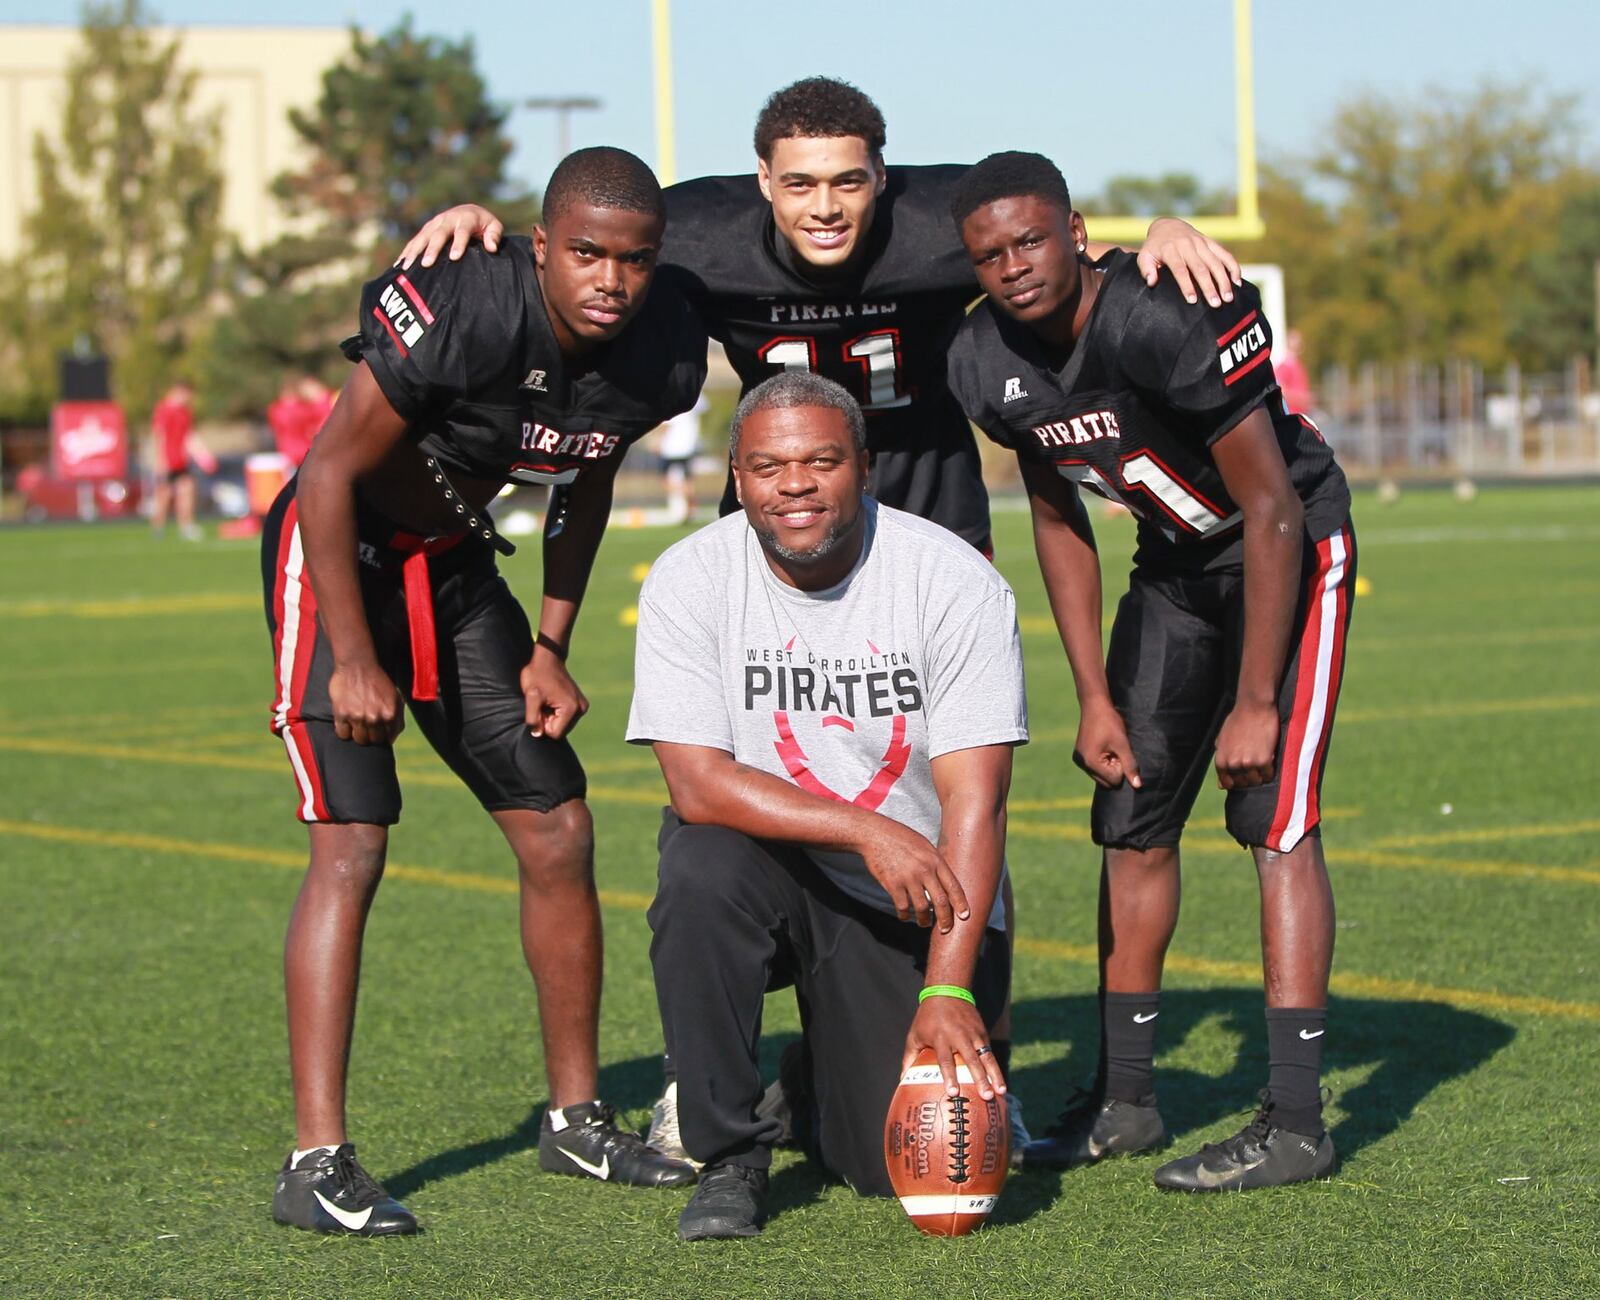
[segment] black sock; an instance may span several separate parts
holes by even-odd
[[[664,1053],[662,1058],[663,1066],[663,1080],[666,1087],[676,1082],[676,1066],[670,1053]]]
[[[1326,1027],[1326,1009],[1268,1008],[1265,1012],[1269,1039],[1269,1087],[1274,1105],[1273,1121],[1290,1132],[1319,1140],[1325,1131],[1321,1113],[1320,1070]]]
[[[1160,993],[1125,993],[1105,992],[1102,996],[1102,1029],[1103,1079],[1106,1098],[1144,1106],[1154,1105],[1153,1056],[1156,1022],[1159,1012]]]
[[[992,1038],[990,1043],[1002,1075],[1009,1083],[1012,1044],[1011,1040],[1007,1039]]]

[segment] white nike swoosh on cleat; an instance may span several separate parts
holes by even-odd
[[[1135,1024],[1145,1024],[1157,1018],[1160,1012],[1145,1014],[1135,1013],[1132,1018]]]
[[[314,1191],[314,1195],[323,1208],[336,1220],[350,1231],[360,1231],[367,1226],[374,1208],[370,1206],[359,1213],[346,1211],[331,1202],[318,1191]]]
[[[595,1178],[606,1181],[609,1177],[609,1156],[604,1156],[598,1165],[588,1162],[573,1152],[564,1148],[557,1148],[576,1165]]]
[[[1307,1041],[1315,1039],[1323,1035],[1327,1031],[1321,1030],[1310,1032],[1303,1029],[1299,1031],[1299,1038]]]

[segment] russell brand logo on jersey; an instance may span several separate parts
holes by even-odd
[[[1021,377],[1011,377],[1006,380],[1003,396],[1003,403],[1008,403],[1028,397],[1027,391],[1022,388]]]
[[[1071,417],[1069,421],[1057,421],[1033,427],[1031,431],[1045,447],[1081,444],[1107,438],[1121,438],[1120,430],[1115,412],[1103,409]]]
[[[1219,362],[1225,385],[1232,385],[1267,359],[1270,355],[1265,322],[1260,319],[1258,312],[1253,311],[1218,340]]]

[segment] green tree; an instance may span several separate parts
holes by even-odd
[[[1568,195],[1555,220],[1553,243],[1531,257],[1508,314],[1510,336],[1516,355],[1528,366],[1551,370],[1580,355],[1593,359],[1597,350],[1596,314],[1600,275],[1600,178]]]
[[[1574,99],[1544,94],[1532,86],[1488,83],[1468,93],[1430,92],[1414,103],[1368,94],[1342,105],[1323,134],[1326,145],[1304,163],[1265,169],[1262,202],[1268,237],[1247,255],[1284,264],[1291,317],[1304,331],[1315,362],[1414,359],[1437,362],[1460,356],[1493,367],[1514,358],[1527,340],[1514,338],[1511,307],[1526,295],[1526,267],[1556,244],[1558,216],[1572,196],[1596,183],[1581,161]]]
[[[1076,205],[1085,215],[1145,216],[1211,214],[1231,211],[1234,205],[1232,191],[1207,187],[1194,174],[1177,172],[1150,178],[1122,174],[1109,178],[1101,194],[1074,201]]]
[[[38,136],[33,144],[40,205],[24,219],[24,255],[7,274],[27,309],[10,317],[0,407],[13,418],[40,419],[56,391],[56,355],[82,338],[112,359],[114,392],[136,419],[148,412],[156,396],[178,374],[192,367],[215,284],[223,181],[218,161],[219,117],[195,107],[196,74],[179,66],[177,40],[163,40],[150,30],[151,16],[139,0],[87,4],[83,14],[82,41],[67,68],[67,93],[59,144]]]
[[[335,345],[354,329],[358,286],[389,263],[405,239],[435,211],[466,198],[489,197],[514,231],[530,225],[537,209],[529,196],[512,190],[504,169],[512,147],[504,129],[510,111],[489,101],[485,83],[475,68],[473,43],[416,34],[408,18],[376,39],[353,30],[349,53],[323,75],[321,95],[314,109],[291,111],[291,122],[305,149],[305,165],[276,179],[273,190],[299,224],[299,231],[252,255],[237,254],[229,271],[235,308],[219,321],[212,349],[213,367],[202,386],[215,402],[239,414],[260,412],[288,372],[311,372],[337,385],[348,370]]]

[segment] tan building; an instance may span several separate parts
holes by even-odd
[[[162,38],[180,37],[182,63],[200,73],[194,104],[199,111],[222,107],[222,161],[225,178],[224,223],[248,247],[260,246],[283,232],[285,219],[267,190],[273,178],[298,163],[298,143],[286,116],[291,107],[312,107],[321,90],[321,73],[349,50],[349,31],[343,25],[311,28],[207,26],[156,30]],[[66,91],[66,69],[80,38],[76,26],[0,26],[0,259],[19,252],[23,219],[38,201],[32,144],[37,132],[52,140],[59,136]]]

